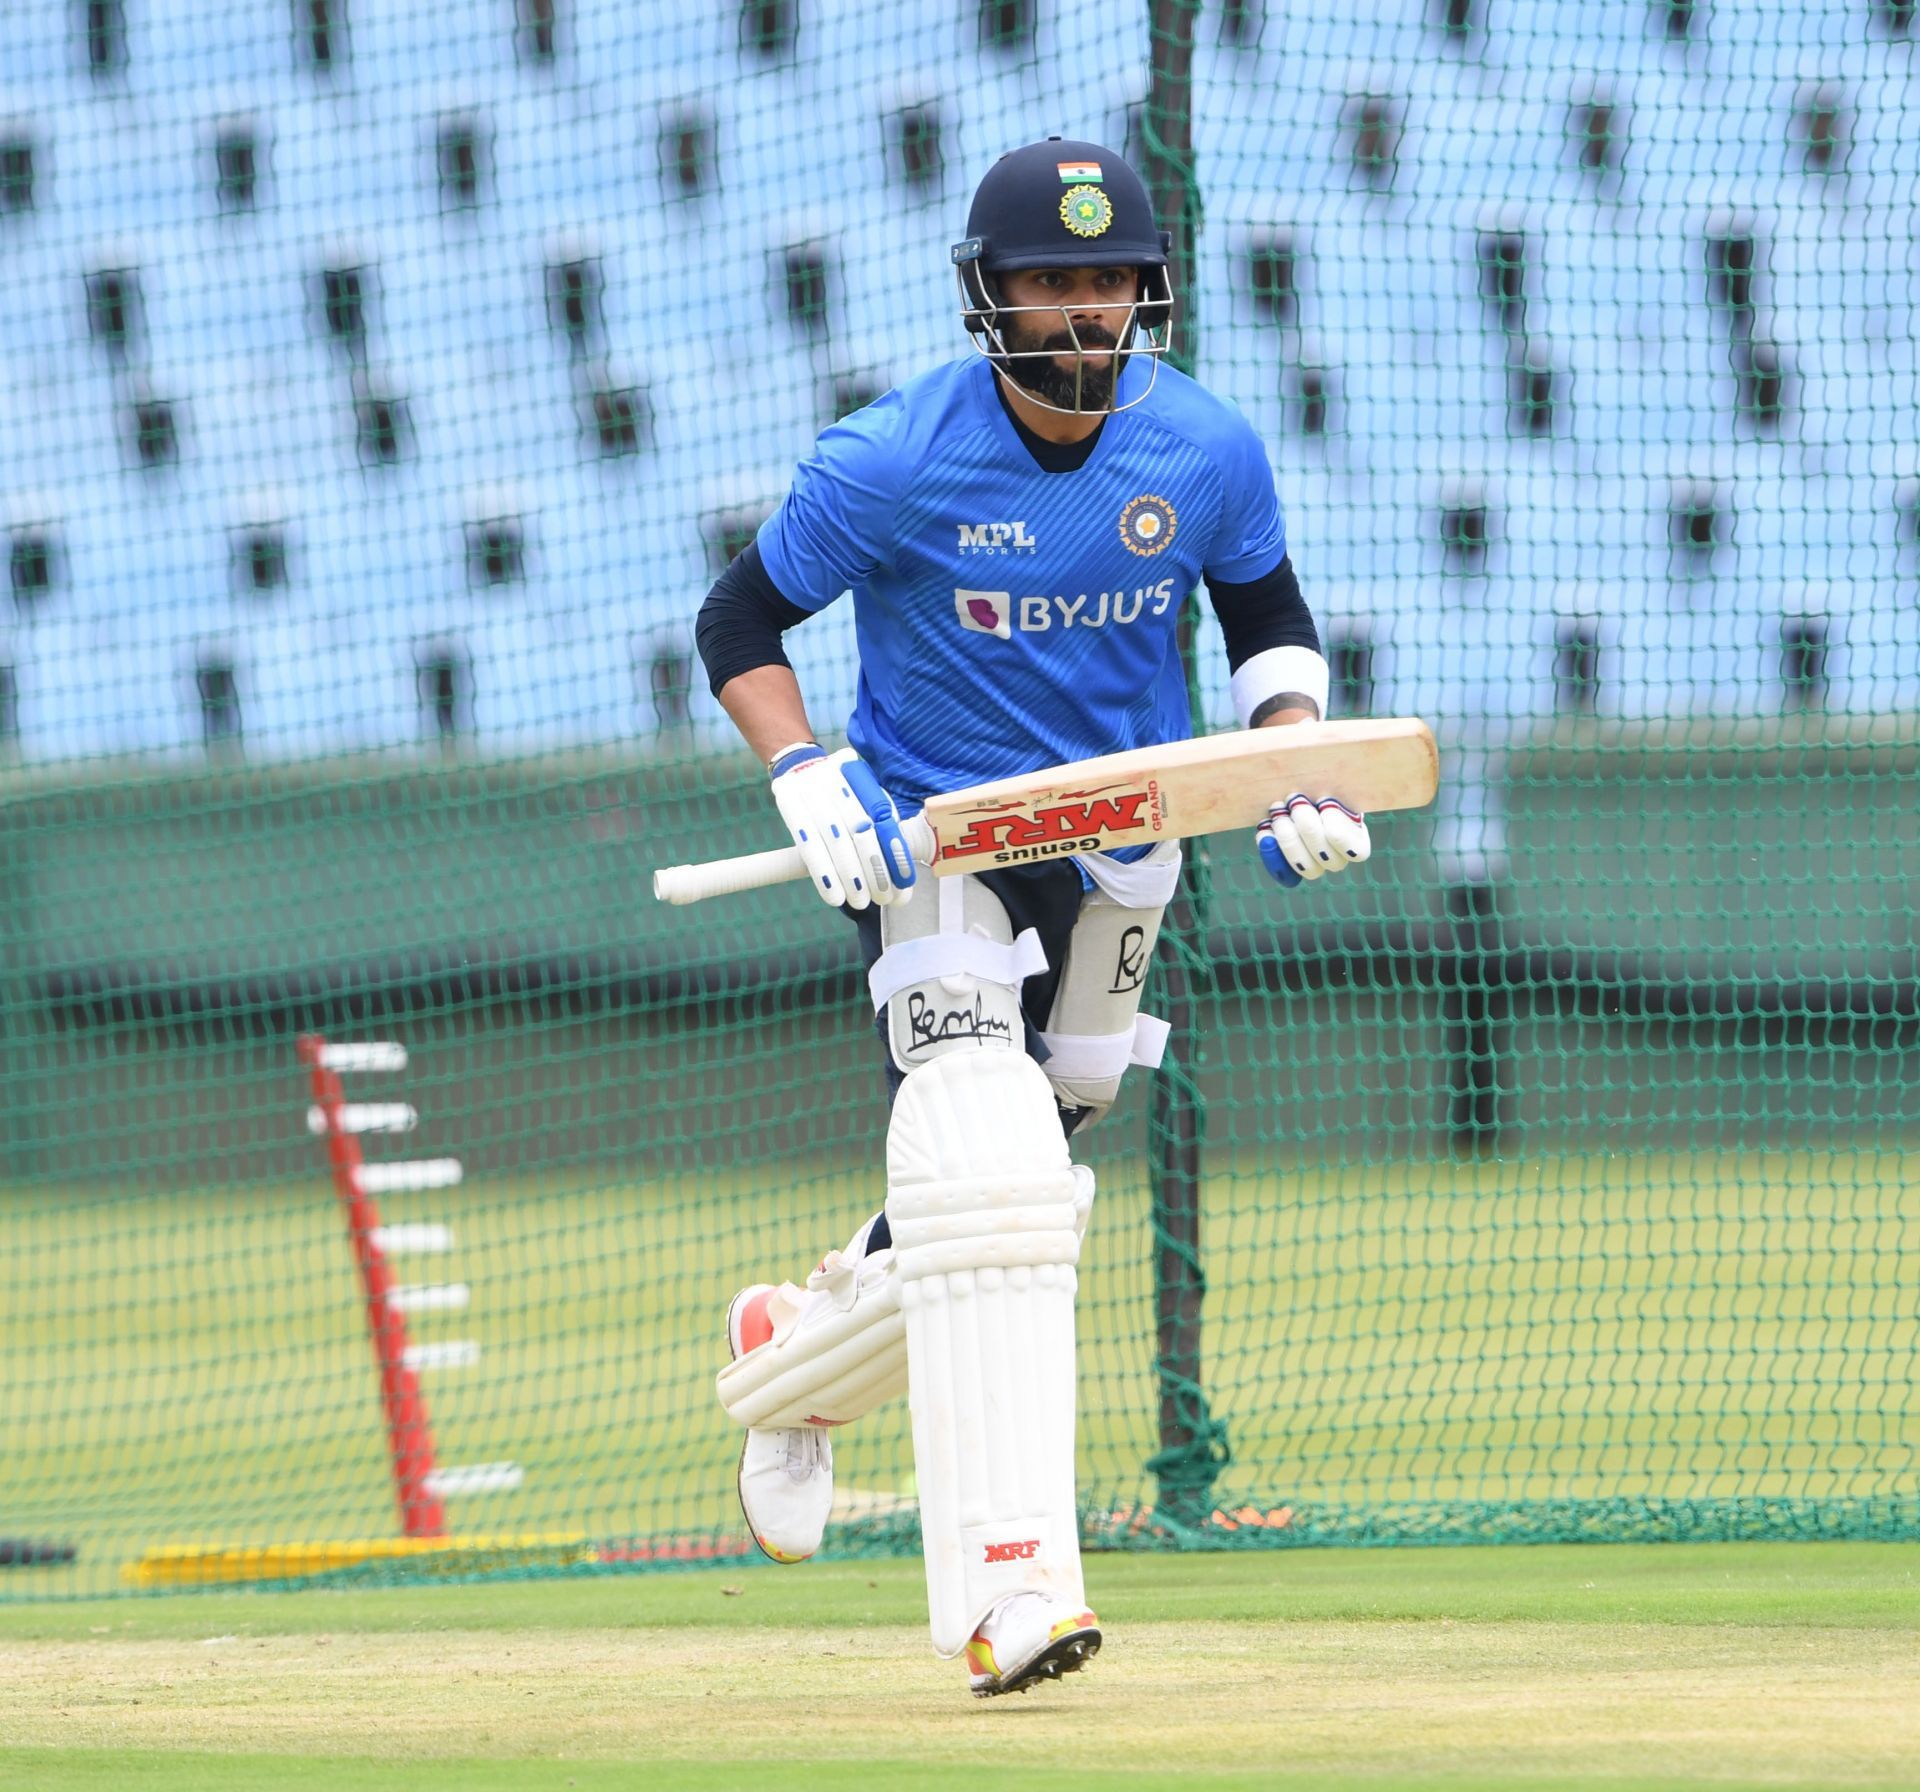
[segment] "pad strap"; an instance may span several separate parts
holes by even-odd
[[[868,985],[875,1012],[883,1010],[888,1002],[908,988],[950,976],[965,975],[1018,990],[1023,980],[1047,969],[1047,959],[1037,931],[1029,927],[1009,945],[965,933],[941,932],[887,946],[869,971]]]
[[[1049,1052],[1044,1067],[1050,1078],[1096,1082],[1119,1078],[1131,1066],[1158,1068],[1162,1062],[1170,1032],[1169,1024],[1153,1016],[1136,1015],[1132,1027],[1107,1036],[1044,1032],[1039,1035]]]

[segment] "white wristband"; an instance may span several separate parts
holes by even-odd
[[[1256,653],[1233,672],[1230,683],[1231,696],[1241,727],[1251,727],[1253,714],[1272,697],[1295,692],[1313,699],[1321,718],[1325,718],[1330,688],[1330,672],[1327,662],[1318,652],[1299,646],[1283,646]]]
[[[807,739],[795,742],[779,750],[766,763],[770,776],[780,776],[783,763],[796,754],[805,754],[806,759],[793,762],[797,765],[816,757],[826,757],[825,751],[816,740]]]

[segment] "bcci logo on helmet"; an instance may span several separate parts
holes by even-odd
[[[1162,551],[1172,542],[1177,526],[1177,516],[1172,506],[1158,495],[1144,494],[1130,501],[1122,510],[1119,521],[1120,536],[1129,551],[1140,556],[1152,556]]]
[[[1069,232],[1078,237],[1093,238],[1102,235],[1111,227],[1114,217],[1113,205],[1105,192],[1099,186],[1075,185],[1061,198],[1059,209],[1061,218]]]

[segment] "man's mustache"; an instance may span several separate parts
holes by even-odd
[[[1090,325],[1078,332],[1077,340],[1072,333],[1057,333],[1045,339],[1041,347],[1046,351],[1056,353],[1071,353],[1091,349],[1113,349],[1118,347],[1117,337],[1102,327]]]

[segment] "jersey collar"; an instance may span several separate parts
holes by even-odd
[[[998,376],[984,359],[978,359],[974,372],[975,390],[979,405],[1002,448],[1014,465],[1053,477],[1068,477],[1072,475],[1047,473],[1039,464],[1019,434],[1005,404],[992,387]],[[1078,471],[1083,473],[1099,469],[1113,451],[1112,446],[1120,425],[1132,412],[1117,412],[1108,416],[1088,458]],[[1143,374],[1137,362],[1128,366],[1121,376],[1122,391]]]

